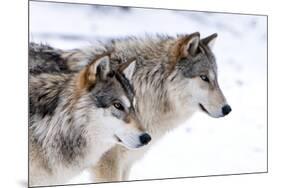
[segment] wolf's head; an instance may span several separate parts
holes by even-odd
[[[205,112],[212,117],[216,118],[225,116],[231,112],[231,108],[228,104],[218,84],[217,69],[216,61],[214,55],[211,50],[212,46],[217,38],[217,34],[213,34],[205,38],[200,40],[200,36],[199,33],[194,33],[187,36],[179,36],[173,45],[172,50],[173,58],[171,64],[172,68],[172,72],[169,76],[173,90],[178,91],[179,93],[178,103],[189,108],[197,109],[198,108]]]
[[[128,148],[137,148],[149,143],[151,139],[151,137],[141,129],[138,117],[136,115],[134,107],[135,103],[134,95],[134,91],[129,81],[131,79],[135,66],[135,60],[127,61],[117,68],[113,70],[110,65],[110,59],[109,55],[104,55],[97,58],[80,72],[77,84],[79,88],[78,91],[83,91],[84,99],[92,104],[92,108],[89,109],[88,116],[91,122],[92,126],[96,135],[92,135],[100,138],[104,141],[123,145]]]

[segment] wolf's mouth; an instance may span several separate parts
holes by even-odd
[[[209,114],[209,113],[203,105],[199,103],[199,105],[202,111],[203,111],[208,114]]]
[[[126,147],[127,148],[132,149],[136,149],[141,147],[145,145],[143,144],[131,145],[127,143],[122,141],[121,138],[120,138],[116,135],[114,135],[115,138],[118,143],[119,144]]]
[[[121,143],[122,143],[122,140],[116,135],[114,135],[117,141]]]

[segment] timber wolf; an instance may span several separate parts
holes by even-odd
[[[117,143],[127,148],[132,149],[141,147],[148,143],[151,139],[150,135],[144,132],[136,115],[134,108],[134,91],[128,79],[131,79],[132,71],[135,66],[135,61],[127,62],[115,70],[110,67],[110,57],[107,55],[102,55],[94,60],[80,71],[73,73],[44,73],[39,71],[31,72],[29,80],[29,107],[30,111],[29,134],[29,140],[30,148],[29,152],[30,162],[30,172],[29,177],[31,186],[60,184],[65,182],[85,169],[96,164],[102,155]],[[35,61],[34,57],[31,57],[31,61]]]
[[[111,57],[113,59],[112,64],[117,65],[121,62],[131,58],[138,57],[140,59],[137,63],[131,79],[136,95],[136,111],[143,127],[153,138],[152,143],[138,150],[128,150],[122,146],[116,146],[109,150],[92,170],[96,182],[117,181],[128,180],[131,167],[136,161],[142,157],[149,148],[169,130],[173,129],[185,121],[197,111],[201,111],[214,118],[224,117],[231,112],[231,108],[221,90],[218,83],[217,66],[215,57],[212,51],[212,47],[217,37],[216,33],[202,39],[199,32],[180,35],[174,37],[162,35],[140,37],[130,37],[119,39],[112,39],[111,41],[84,48],[64,51],[59,51],[59,56],[63,61],[66,70],[73,71],[78,71],[88,64],[90,59],[104,51],[115,50]]]

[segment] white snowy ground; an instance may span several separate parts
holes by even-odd
[[[89,45],[96,39],[103,39],[131,35],[142,36],[146,33],[162,33],[172,35],[179,33],[188,33],[200,31],[202,37],[216,32],[219,36],[214,51],[216,55],[219,69],[219,80],[221,87],[233,110],[231,114],[225,118],[215,119],[201,113],[196,114],[179,128],[169,133],[145,155],[145,157],[134,166],[131,173],[130,179],[145,179],[223,174],[258,172],[266,171],[267,151],[266,133],[267,135],[266,118],[266,40],[267,36],[266,29],[266,17],[256,16],[177,11],[146,9],[133,9],[127,10],[109,7],[95,8],[93,6],[30,2],[30,37],[32,41],[47,43],[53,46],[64,49],[78,48]],[[81,176],[75,178],[70,183],[82,183],[91,182],[88,173],[84,172]]]

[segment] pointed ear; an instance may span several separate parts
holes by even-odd
[[[132,59],[127,62],[128,63],[123,64],[123,66],[119,68],[119,72],[120,70],[125,76],[128,80],[131,80],[134,72],[135,71],[136,63],[136,59]]]
[[[216,39],[218,35],[219,34],[215,33],[201,40],[202,43],[206,45],[210,48],[212,49],[216,40]]]
[[[103,56],[95,60],[90,64],[89,64],[84,73],[84,77],[86,82],[89,83],[95,83],[96,79],[98,78],[102,80],[105,80],[107,76],[107,75],[110,71],[110,61],[109,56]]]
[[[100,78],[101,80],[105,80],[107,76],[111,69],[110,68],[110,60],[109,56],[103,56],[94,61],[89,67],[88,72],[88,79],[91,81],[94,77],[94,81],[96,78]]]
[[[189,34],[188,40],[185,46],[187,52],[192,55],[196,55],[195,54],[198,48],[200,39],[200,33],[198,32],[194,33],[193,32],[190,36]]]
[[[111,71],[110,66],[110,60],[109,56],[105,55],[99,57],[83,69],[80,72],[78,76],[78,82],[77,82],[79,90],[80,89],[89,88],[95,84],[97,79],[105,80],[110,71]]]
[[[198,32],[196,32],[189,35],[183,36],[178,38],[175,44],[174,48],[173,55],[176,59],[177,60],[181,58],[186,57],[190,55],[193,56],[195,55],[199,45],[200,37],[200,33]]]

